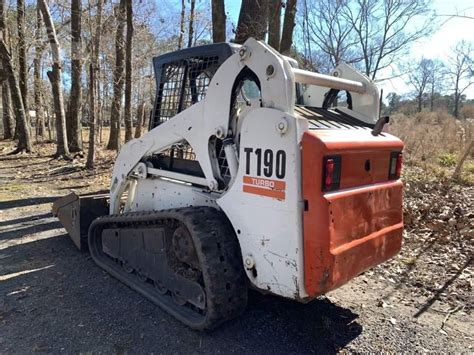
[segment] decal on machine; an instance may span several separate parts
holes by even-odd
[[[243,191],[248,193],[284,200],[285,196],[286,182],[281,180],[269,179],[274,176],[279,179],[284,179],[286,172],[286,153],[282,150],[274,151],[270,149],[252,148],[244,148],[246,162],[245,163],[246,174],[243,178]],[[254,173],[258,176],[249,176]]]

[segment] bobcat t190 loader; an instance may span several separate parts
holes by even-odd
[[[302,302],[306,302],[342,285],[366,270],[392,257],[399,251],[402,241],[402,183],[400,177],[403,144],[400,140],[382,130],[386,117],[379,118],[380,93],[372,82],[346,65],[339,65],[330,76],[298,69],[295,61],[280,54],[264,43],[249,38],[242,46],[223,43],[181,50],[154,58],[157,90],[155,105],[148,133],[123,145],[115,163],[109,194],[88,196],[69,195],[56,202],[52,208],[79,248],[87,248],[98,265],[190,327],[196,329],[208,329],[240,314],[246,305],[248,287]]]

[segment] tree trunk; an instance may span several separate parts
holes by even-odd
[[[125,111],[124,115],[125,131],[125,142],[127,142],[133,138],[132,110],[131,106],[132,90],[132,63],[133,31],[134,31],[133,24],[133,15],[132,0],[127,0],[126,11],[127,32],[126,33],[126,52],[125,75]]]
[[[29,129],[20,89],[13,67],[13,61],[9,50],[5,42],[6,38],[5,13],[4,10],[4,0],[0,0],[0,56],[1,72],[5,77],[8,82],[12,102],[16,119],[17,127],[15,130],[15,135],[18,140],[18,144],[15,153],[20,152],[24,150],[28,152],[32,151],[32,147]]]
[[[41,44],[41,30],[43,25],[42,22],[41,10],[37,6],[36,13],[36,29],[35,42],[36,40],[35,49],[35,55],[33,64],[34,70],[34,98],[36,117],[37,126],[36,128],[37,136],[41,136],[43,139],[45,132],[45,125],[43,105],[42,103],[41,96],[42,85],[41,80],[41,63],[43,51],[43,48]]]
[[[268,19],[269,23],[268,28],[268,44],[276,50],[279,51],[280,46],[281,26],[281,0],[269,0],[268,5]]]
[[[296,6],[297,0],[287,0],[286,5],[282,35],[280,46],[280,52],[283,54],[289,54],[293,41],[293,32],[295,25]]]
[[[100,57],[97,62],[97,70],[96,77],[98,78],[97,83],[97,91],[96,93],[98,105],[97,110],[97,114],[98,134],[98,141],[100,145],[102,145],[103,139],[103,121],[104,113],[103,115],[105,103],[108,101],[108,97],[104,96],[104,90],[103,86],[101,91],[100,81],[105,82],[105,77],[101,69],[101,62]],[[104,97],[104,100],[102,98]]]
[[[242,45],[249,37],[253,37],[258,40],[264,40],[267,31],[267,27],[268,15],[267,17],[268,5],[267,0],[243,0],[241,6],[236,33],[235,42]]]
[[[457,118],[458,118],[459,114],[460,93],[459,92],[459,83],[460,79],[458,74],[456,77],[455,83],[454,102],[454,117]]]
[[[24,107],[20,88],[13,68],[11,55],[2,37],[0,39],[0,57],[2,61],[2,70],[7,77],[11,92],[11,96],[17,122],[16,135],[18,140],[18,144],[15,152],[20,152],[22,151],[31,152],[32,146],[29,127]],[[0,12],[3,12],[3,0],[0,0]]]
[[[82,75],[82,38],[81,34],[82,6],[82,0],[72,0],[71,5],[71,89],[66,118],[67,136],[70,152],[80,152],[83,148],[81,130],[82,132],[81,118],[82,96],[81,73]]]
[[[147,103],[143,101],[139,106],[137,114],[137,123],[135,131],[135,138],[137,138],[141,137],[142,132],[142,128],[145,120],[146,104]]]
[[[189,21],[188,43],[188,48],[192,47],[193,45],[194,29],[194,25],[195,5],[195,0],[191,0],[190,12]]]
[[[15,124],[12,113],[12,106],[10,89],[9,84],[9,78],[5,74],[3,59],[3,56],[0,55],[0,62],[1,76],[0,81],[2,89],[2,117],[4,129],[4,139],[14,139],[16,134],[15,129]],[[0,40],[7,42],[8,40],[6,30],[4,7],[4,0],[0,0]]]
[[[95,93],[97,89],[96,82],[96,75],[99,65],[98,55],[100,50],[101,24],[102,20],[102,0],[97,0],[97,14],[96,19],[95,34],[91,41],[93,41],[89,66],[89,91],[90,111],[89,144],[86,166],[87,170],[94,168],[95,161],[96,139],[97,108]]]
[[[1,30],[0,30],[3,34],[3,38],[4,42],[12,61],[12,66],[14,69],[15,62],[14,57],[10,54],[12,54],[12,49],[11,42],[9,34],[9,30],[6,26],[5,19],[1,19],[2,23],[0,25]],[[14,111],[14,107],[12,106],[12,112],[14,120],[14,126],[15,124],[14,130],[13,139],[16,140],[18,139],[19,129],[20,122],[16,118],[16,111]],[[9,81],[10,80],[6,79],[10,92],[10,101],[13,105],[12,96],[12,90],[10,87]],[[2,9],[3,16],[2,14],[0,18],[6,15],[5,14]],[[19,85],[18,80],[17,81],[17,85]],[[0,38],[2,38],[1,34]],[[0,61],[1,63],[1,58]]]
[[[38,0],[39,5],[42,13],[51,48],[51,54],[53,63],[52,70],[47,72],[47,74],[52,86],[52,92],[56,121],[57,149],[55,157],[69,156],[69,150],[66,129],[65,114],[63,98],[61,61],[60,52],[60,48],[52,18],[46,0]]]
[[[305,59],[307,62],[307,66],[312,69],[315,69],[313,65],[313,62],[311,46],[311,39],[309,25],[309,16],[307,0],[304,0],[303,7],[303,25],[302,34],[303,38],[304,50]]]
[[[2,115],[3,120],[4,134],[3,139],[13,139],[14,135],[15,125],[12,114],[12,110],[11,97],[9,86],[7,81],[2,82],[2,106],[3,110]]]
[[[434,83],[435,82],[431,83],[431,87],[430,102],[430,112],[433,112],[434,108]]]
[[[19,84],[22,96],[24,108],[28,117],[28,102],[27,69],[27,58],[26,54],[25,33],[25,4],[24,0],[17,0],[17,17],[18,39],[18,50],[19,72]]]
[[[113,89],[113,99],[111,108],[110,133],[107,149],[117,150],[118,152],[120,145],[120,118],[122,102],[124,82],[124,58],[125,56],[124,51],[125,47],[124,40],[124,32],[126,12],[126,4],[127,0],[120,0],[120,3],[117,9],[117,27],[115,41],[116,56],[115,63]]]
[[[180,24],[180,34],[178,40],[178,50],[182,48],[184,36],[185,28],[185,0],[181,0],[181,5]]]
[[[213,43],[226,42],[226,18],[224,0],[212,0],[212,15],[213,37]]]
[[[422,93],[420,93],[417,97],[417,112],[421,112],[422,110],[422,102],[423,98],[422,97]]]
[[[44,105],[45,111],[45,115],[47,123],[48,131],[48,141],[51,142],[52,142],[54,138],[53,135],[54,132],[53,132],[51,120],[52,115],[51,115],[49,102],[48,102],[44,96],[43,94],[42,96],[42,100],[45,106]],[[47,104],[46,104],[47,102],[49,103]]]

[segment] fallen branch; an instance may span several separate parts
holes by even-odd
[[[449,319],[451,315],[457,312],[465,307],[465,305],[460,305],[448,311],[446,316],[443,321],[440,329],[443,330],[445,329],[443,329],[445,325]]]
[[[70,165],[62,166],[48,170],[48,175],[54,175],[58,173],[64,173],[73,171],[77,171],[82,169],[82,166],[79,164],[72,164]]]

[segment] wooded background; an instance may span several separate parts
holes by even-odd
[[[430,2],[422,0],[317,0],[242,0],[237,24],[229,21],[225,0],[181,0],[170,10],[168,1],[97,0],[15,1],[0,0],[0,75],[3,139],[15,139],[18,143],[14,153],[33,151],[34,143],[56,141],[56,157],[70,157],[86,150],[82,140],[88,136],[87,167],[94,168],[95,152],[101,148],[118,150],[123,142],[140,136],[146,129],[155,94],[155,85],[152,61],[154,56],[192,46],[227,41],[242,43],[250,36],[266,42],[282,53],[296,59],[302,68],[327,73],[341,62],[347,62],[376,81],[386,80],[387,68],[398,68],[392,76],[403,75],[412,91],[406,95],[394,92],[384,94],[384,111],[389,114],[400,112],[408,115],[423,111],[444,111],[459,119],[474,118],[474,102],[466,99],[465,92],[474,82],[472,43],[461,41],[451,50],[452,54],[447,61],[424,58],[417,62],[405,62],[404,58],[412,45],[436,29],[436,15],[430,7]]]

